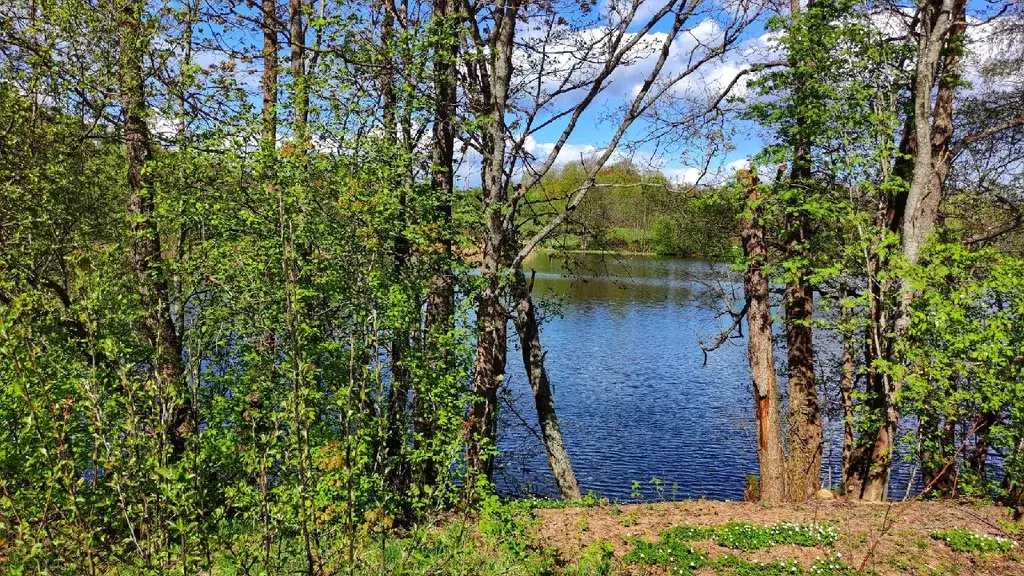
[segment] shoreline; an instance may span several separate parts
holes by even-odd
[[[534,511],[536,546],[555,550],[560,564],[581,566],[593,560],[595,550],[604,551],[605,569],[597,572],[610,575],[655,574],[776,574],[780,565],[793,568],[792,573],[816,574],[896,576],[902,574],[981,574],[1007,576],[1024,574],[1024,527],[1013,521],[1007,508],[982,502],[957,500],[890,502],[879,503],[838,498],[774,505],[746,502],[704,500],[593,506],[571,505],[555,508],[538,508]],[[960,542],[945,538],[945,534],[978,536],[984,541],[1005,542],[1008,551],[958,549]],[[788,542],[778,535],[794,527],[813,532],[827,526],[830,539],[812,544]],[[651,554],[681,544],[693,553],[686,561],[699,564],[693,572],[670,553],[652,558]],[[738,529],[743,539],[734,544],[713,534],[724,529],[731,534]],[[822,558],[828,559],[835,572],[820,572]],[[677,534],[699,534],[679,541]],[[757,541],[756,534],[764,535],[765,540]]]

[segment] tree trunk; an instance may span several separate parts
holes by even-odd
[[[307,141],[307,130],[309,102],[307,83],[305,75],[305,28],[303,22],[303,5],[302,0],[289,0],[289,22],[290,62],[293,86],[294,136],[297,145],[305,147]]]
[[[410,375],[406,362],[409,344],[409,334],[400,321],[393,327],[389,356],[391,372],[391,380],[388,392],[388,416],[385,443],[386,464],[385,475],[393,491],[400,494],[408,488],[410,471],[404,453],[409,426],[408,417],[408,405],[410,385]],[[395,82],[396,72],[394,63],[396,51],[395,19],[391,6],[386,6],[384,10],[381,32],[381,83],[383,102],[383,118],[384,138],[391,154],[397,155],[399,151],[398,129],[399,107]],[[392,275],[396,283],[401,284],[408,261],[410,246],[405,234],[407,197],[405,191],[407,183],[404,178],[389,181],[384,185],[397,187],[399,208],[393,245]],[[403,138],[402,147],[407,144]]]
[[[496,444],[497,407],[497,393],[504,379],[507,354],[507,314],[500,300],[496,271],[489,274],[488,285],[478,298],[476,317],[478,337],[476,366],[474,380],[474,395],[469,413],[469,437],[467,441],[467,466],[471,474],[488,481],[493,480],[493,459],[491,453]],[[484,266],[494,269],[497,265],[492,254],[485,258]],[[475,478],[471,477],[467,487],[473,488]]]
[[[925,5],[921,17],[921,30],[913,96],[915,138],[918,143],[929,142],[931,146],[917,146],[903,227],[903,252],[909,264],[917,264],[921,248],[934,229],[943,185],[950,166],[949,145],[953,129],[953,99],[959,79],[957,71],[959,60],[959,47],[955,45],[962,39],[967,24],[964,16],[965,0],[930,0]],[[934,108],[932,104],[932,89],[940,69],[942,73]]]
[[[934,410],[926,410],[919,420],[918,432],[921,443],[920,460],[923,483],[926,487],[930,486],[926,495],[942,497],[951,496],[955,488],[954,451],[955,441],[953,423],[950,419],[940,419]]]
[[[952,103],[957,79],[955,72],[958,58],[955,44],[963,35],[964,0],[929,0],[923,7],[920,20],[919,51],[913,88],[913,119],[908,119],[901,146],[905,145],[914,151],[912,166],[897,160],[896,170],[912,169],[912,174],[896,174],[910,181],[905,205],[901,211],[903,215],[901,224],[903,256],[910,265],[917,264],[922,246],[935,227],[942,187],[949,168],[948,144],[952,134]],[[881,397],[877,400],[881,420],[873,441],[865,444],[870,450],[870,456],[862,467],[861,499],[879,501],[887,497],[890,470],[899,417],[896,397],[902,385],[871,367],[873,393]],[[893,291],[885,290],[879,294],[878,313],[883,316],[889,294],[900,293],[894,329],[898,337],[907,333],[910,319],[910,308],[915,295],[913,290],[902,287]],[[933,111],[931,93],[941,63],[945,71]],[[887,344],[878,350],[878,357],[892,362],[892,347]],[[877,325],[880,333],[887,323]]]
[[[517,312],[515,324],[519,337],[524,365],[528,376],[535,400],[535,405],[550,468],[563,498],[573,500],[581,498],[581,494],[573,468],[563,440],[555,410],[554,399],[544,364],[544,355],[541,345],[539,327],[535,309],[527,282],[522,268],[516,267],[512,290]]]
[[[842,454],[843,492],[848,494],[846,475],[849,469],[854,446],[854,413],[853,394],[855,383],[854,348],[853,339],[851,335],[845,332],[844,328],[842,348],[840,390],[843,412],[843,435]],[[844,318],[849,314],[844,310],[843,314]]]
[[[144,2],[136,0],[125,3],[118,16],[119,47],[119,86],[123,117],[123,136],[127,154],[128,214],[132,228],[132,237],[128,255],[129,263],[137,283],[141,304],[145,309],[143,328],[146,339],[153,348],[153,371],[162,388],[171,392],[164,401],[168,403],[166,427],[168,441],[172,449],[172,458],[177,459],[183,454],[186,440],[193,426],[193,407],[191,397],[183,395],[179,402],[174,393],[183,383],[182,341],[176,330],[171,313],[170,289],[162,266],[162,252],[159,228],[154,217],[156,206],[147,165],[152,157],[152,140],[147,124],[146,81],[144,67],[144,50],[149,46],[143,22]]]
[[[800,272],[787,283],[784,296],[788,365],[789,411],[789,437],[790,453],[788,465],[789,476],[788,495],[790,500],[800,501],[812,498],[821,487],[821,472],[823,449],[823,433],[814,368],[814,360],[811,322],[813,314],[813,291],[804,272]],[[804,233],[797,233],[788,246],[791,254],[795,255],[803,252]],[[800,222],[798,230],[806,231],[806,222]]]
[[[741,222],[741,236],[747,267],[744,277],[744,289],[747,306],[748,334],[748,360],[752,379],[755,408],[757,448],[760,471],[761,499],[766,502],[775,503],[785,500],[785,458],[779,422],[779,403],[775,385],[775,373],[770,295],[768,280],[762,269],[767,259],[767,251],[763,231],[759,222],[760,215],[758,186],[757,178],[748,171],[738,171],[737,178],[748,190],[747,208],[751,214]]]
[[[482,259],[480,271],[485,287],[478,297],[476,315],[478,339],[473,402],[470,412],[467,464],[472,474],[466,488],[473,489],[472,473],[493,481],[493,460],[488,451],[496,443],[497,393],[504,379],[507,350],[507,313],[501,303],[500,265],[505,261],[504,252],[509,249],[504,211],[507,207],[508,191],[504,175],[505,168],[506,134],[505,116],[512,70],[512,59],[516,23],[520,6],[518,2],[508,2],[494,15],[496,29],[487,54],[489,78],[482,82],[485,93],[481,95],[485,106],[486,122],[482,135],[484,155],[481,184],[483,201]]]
[[[455,301],[455,288],[452,270],[452,197],[454,189],[454,147],[455,133],[454,118],[456,98],[455,67],[458,54],[458,38],[456,34],[453,4],[448,0],[433,0],[433,25],[438,42],[434,49],[433,67],[434,81],[434,116],[432,128],[431,181],[434,192],[439,198],[437,219],[440,225],[441,267],[432,279],[427,300],[425,329],[431,370],[435,375],[447,373],[451,366],[444,339],[454,327]],[[433,417],[436,411],[428,391],[414,390],[414,421],[418,440],[422,445],[431,446],[435,435]],[[437,482],[437,470],[434,462],[428,458],[424,463],[420,472],[422,481],[429,486]]]
[[[786,324],[789,405],[788,420],[789,453],[788,470],[788,496],[790,500],[800,501],[812,498],[821,487],[821,471],[823,448],[823,434],[814,367],[813,334],[811,324],[814,310],[813,289],[808,279],[809,273],[806,267],[793,272],[787,283],[783,300]],[[806,195],[811,192],[812,164],[811,152],[812,142],[805,128],[808,119],[801,113],[797,113],[790,186]],[[806,245],[812,233],[808,217],[801,208],[802,200],[791,206],[791,221],[787,223],[786,258],[809,261]],[[794,76],[793,95],[799,101],[805,91],[804,73],[815,64],[807,59],[799,59],[790,57]],[[801,12],[800,2],[793,0],[790,5],[794,18]],[[811,9],[815,0],[809,0],[807,6]]]
[[[264,156],[261,174],[266,186],[268,197],[272,198],[278,195],[274,181],[273,162],[276,158],[278,86],[279,63],[278,54],[280,47],[277,28],[277,0],[262,0],[261,26],[263,34],[263,68],[261,80],[262,100],[262,121],[261,144]],[[253,481],[259,485],[261,497],[261,512],[264,531],[263,560],[265,565],[270,566],[274,538],[270,529],[271,517],[269,497],[270,486],[264,463],[263,470]],[[268,328],[256,344],[262,362],[267,365],[266,380],[269,388],[276,387],[278,350],[276,333],[272,328]],[[262,442],[271,429],[271,425],[266,419],[255,415],[263,405],[258,395],[252,395],[250,402],[256,421],[253,431],[254,442]],[[265,280],[268,286],[273,283],[268,269]],[[267,460],[268,446],[263,447],[263,458]]]
[[[967,464],[979,482],[984,483],[987,479],[987,472],[986,468],[988,453],[991,446],[991,430],[998,420],[998,414],[991,412],[986,412],[981,415],[979,420],[975,425],[975,433],[976,439],[975,444],[969,452],[967,460]]]
[[[278,39],[276,22],[277,10],[277,0],[262,0],[262,17],[261,24],[263,35],[263,46],[262,55],[264,62],[261,81],[262,95],[262,138],[264,145],[269,147],[269,151],[273,151],[276,144],[278,115],[277,111],[278,53],[280,46]]]

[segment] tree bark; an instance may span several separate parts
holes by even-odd
[[[813,334],[811,324],[814,311],[813,288],[809,281],[808,263],[793,273],[787,282],[783,302],[786,324],[789,405],[788,420],[789,453],[788,470],[788,496],[790,500],[801,501],[814,497],[821,487],[821,470],[823,450],[823,434],[814,367]],[[797,115],[790,186],[806,195],[810,193],[812,184],[811,138],[806,129],[807,120],[801,108]],[[808,260],[807,243],[813,233],[810,224],[798,201],[791,211],[792,215],[787,223],[786,258]],[[793,93],[796,100],[801,101],[805,92],[804,71],[814,65],[813,61],[790,59],[794,77]],[[795,18],[801,11],[800,2],[791,1],[791,12]],[[815,0],[808,0],[808,9],[813,6]]]
[[[486,93],[482,95],[486,111],[486,125],[483,130],[483,172],[481,181],[484,213],[481,273],[485,286],[477,300],[478,339],[473,402],[470,412],[470,435],[466,461],[470,471],[489,480],[493,480],[493,460],[488,451],[496,442],[497,392],[504,380],[507,351],[507,312],[501,303],[500,269],[507,246],[504,209],[507,205],[508,191],[504,177],[506,142],[505,116],[512,70],[512,56],[516,23],[520,6],[518,2],[508,2],[495,9],[495,31],[487,53],[489,78],[481,83]],[[472,480],[467,486],[473,489]]]
[[[988,479],[986,466],[987,462],[988,453],[991,446],[991,429],[998,422],[999,418],[997,414],[992,412],[984,412],[980,417],[979,421],[975,425],[976,442],[968,454],[967,462],[969,467],[974,474],[977,480],[983,483]]]
[[[483,264],[489,277],[487,286],[477,299],[477,328],[478,336],[476,365],[474,379],[474,394],[469,412],[467,448],[467,466],[471,475],[466,487],[473,489],[476,479],[473,475],[485,480],[493,480],[493,458],[490,452],[496,445],[497,405],[497,393],[504,379],[507,354],[507,314],[500,301],[499,286],[497,279],[497,262],[492,253],[485,256]]]
[[[952,495],[955,487],[955,471],[953,467],[953,461],[955,449],[954,424],[949,418],[942,419],[932,410],[926,409],[924,414],[919,419],[918,434],[922,445],[919,457],[921,468],[923,485],[932,487],[928,490],[928,495],[943,497]]]
[[[958,51],[953,43],[961,40],[967,25],[964,16],[965,0],[929,0],[920,18],[921,28],[918,59],[913,94],[915,139],[919,143],[929,142],[931,146],[918,146],[903,224],[903,253],[910,265],[918,263],[921,247],[934,230],[944,179],[948,175],[950,158],[948,153],[953,127],[953,98],[959,78],[956,70],[959,60]],[[940,68],[944,73],[939,83],[939,91],[933,108],[932,89]]]
[[[183,384],[182,340],[176,329],[171,313],[171,293],[162,265],[163,259],[159,229],[155,217],[154,189],[147,168],[153,154],[151,135],[147,124],[146,81],[144,66],[144,53],[149,44],[143,21],[145,3],[139,0],[124,3],[118,15],[119,87],[123,118],[123,136],[126,148],[128,196],[127,214],[131,222],[132,234],[128,257],[130,266],[137,282],[141,305],[145,308],[143,331],[153,350],[153,371],[162,388],[168,390],[166,432],[174,460],[184,453],[186,439],[193,426],[193,407],[191,397],[187,394],[178,399],[175,390]]]
[[[788,496],[790,500],[801,501],[814,497],[821,487],[821,472],[823,449],[823,433],[814,366],[813,337],[811,324],[814,309],[813,292],[805,271],[800,270],[788,281],[784,295],[788,367],[789,411],[789,427]],[[791,257],[806,256],[804,244],[809,236],[809,227],[803,217],[796,223],[786,248]],[[806,182],[801,175],[797,182]]]
[[[844,309],[842,314],[844,329],[842,343],[840,392],[843,411],[843,437],[842,452],[843,492],[848,494],[847,473],[850,467],[854,445],[854,414],[853,393],[855,382],[854,349],[853,336],[845,331],[845,325],[849,313]]]
[[[294,135],[297,145],[306,146],[309,102],[307,83],[305,72],[305,29],[303,21],[303,0],[289,0],[289,28],[290,62],[293,87]]]
[[[277,0],[262,0],[262,13],[261,26],[263,34],[263,44],[262,55],[264,62],[261,80],[262,98],[262,141],[272,152],[276,145],[278,116],[277,112],[278,58],[280,47],[277,31]]]
[[[432,279],[427,299],[425,329],[432,371],[435,375],[447,373],[450,368],[450,360],[444,339],[454,327],[455,301],[455,287],[452,266],[452,198],[454,190],[454,160],[456,84],[455,67],[458,55],[458,37],[456,32],[453,5],[449,0],[432,0],[433,26],[438,42],[434,48],[433,71],[434,91],[431,160],[431,181],[434,193],[438,196],[439,243],[441,247],[440,268]],[[429,390],[416,389],[414,393],[414,423],[419,444],[431,446],[435,435],[433,420],[436,403],[431,399]],[[437,482],[437,470],[434,462],[427,458],[420,472],[422,481],[429,486]]]
[[[959,58],[954,43],[961,40],[965,31],[964,0],[930,0],[923,5],[920,18],[919,51],[912,93],[913,119],[908,121],[901,143],[914,150],[912,165],[897,160],[896,170],[913,169],[911,174],[895,174],[910,181],[901,226],[903,256],[910,266],[918,263],[921,248],[935,227],[943,185],[949,170],[949,142],[952,135],[953,98],[958,80],[955,72]],[[861,499],[880,501],[887,497],[892,457],[899,417],[896,399],[902,384],[871,368],[875,394],[881,420],[873,441],[865,444],[870,450],[870,456],[862,466]],[[910,310],[915,294],[908,287],[899,287],[895,292],[900,294],[894,329],[898,337],[908,332],[910,319]],[[940,66],[945,70],[933,108],[932,91]],[[892,361],[892,346],[885,345],[876,357]],[[877,306],[885,306],[889,292],[881,294]]]
[[[408,405],[410,388],[410,374],[406,364],[409,345],[409,333],[400,321],[393,328],[389,353],[391,380],[388,392],[388,416],[385,443],[386,464],[385,475],[390,486],[397,493],[403,493],[408,487],[411,472],[404,453],[409,427]],[[399,155],[398,129],[399,105],[395,83],[396,71],[394,62],[397,49],[393,6],[383,7],[383,21],[381,29],[381,75],[384,139],[391,154]],[[386,185],[398,188],[398,208],[396,231],[393,241],[392,275],[395,283],[402,284],[409,256],[410,246],[405,234],[407,197],[405,191],[407,183],[404,176],[390,181]],[[400,146],[404,146],[408,143],[403,139]]]
[[[779,421],[779,402],[776,389],[770,295],[768,280],[762,268],[767,260],[767,250],[763,230],[758,222],[761,215],[757,178],[748,171],[738,171],[737,178],[747,189],[747,208],[751,214],[742,220],[740,230],[747,267],[744,277],[744,290],[747,307],[748,333],[748,360],[751,374],[755,407],[757,450],[760,470],[761,501],[775,503],[784,501],[786,493],[785,485],[786,471],[785,458]]]
[[[550,468],[563,498],[573,500],[582,498],[575,473],[565,446],[558,422],[551,388],[544,364],[544,358],[540,338],[539,325],[533,300],[522,268],[516,267],[512,289],[512,294],[516,304],[517,315],[514,322],[519,336],[524,365],[534,396],[538,419]]]

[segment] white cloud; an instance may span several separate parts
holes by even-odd
[[[702,174],[702,172],[699,168],[686,167],[682,168],[667,168],[662,171],[669,180],[676,184],[695,184]]]
[[[587,145],[566,143],[562,147],[559,151],[556,157],[556,164],[563,164],[567,162],[577,161],[583,158],[591,158],[604,150],[594,145],[586,144]],[[555,142],[537,142],[533,136],[527,136],[524,142],[524,150],[542,163],[551,153],[555,147]]]
[[[743,158],[745,159],[740,159],[730,162],[725,165],[725,172],[731,175],[732,174],[739,170],[746,169],[750,169],[750,163],[749,159]]]

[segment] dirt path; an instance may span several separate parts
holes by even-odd
[[[1006,509],[992,506],[938,502],[918,502],[911,505],[874,504],[837,500],[772,507],[749,503],[706,501],[537,510],[541,520],[538,530],[540,545],[556,547],[560,556],[569,561],[576,560],[585,547],[600,540],[610,542],[619,558],[627,552],[637,538],[653,541],[667,528],[680,525],[717,526],[730,522],[747,522],[759,526],[778,522],[831,523],[839,529],[840,536],[835,545],[827,549],[781,546],[742,555],[749,560],[765,561],[795,559],[807,568],[823,555],[837,553],[857,567],[873,548],[867,567],[881,574],[980,574],[1024,576],[1024,557],[1021,546],[1009,554],[988,553],[983,555],[958,553],[931,537],[933,531],[962,528],[993,536],[1010,537],[1014,528]],[[709,542],[702,542],[698,546],[714,557],[730,551]],[[887,518],[896,520],[886,533],[880,537],[880,530]]]

